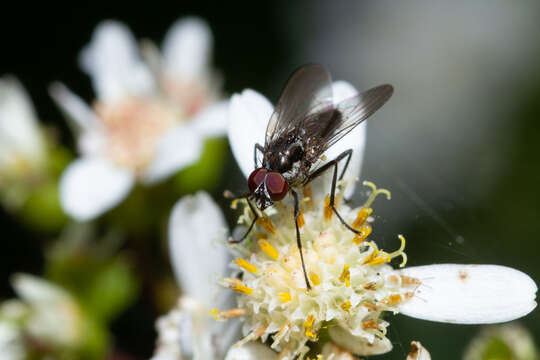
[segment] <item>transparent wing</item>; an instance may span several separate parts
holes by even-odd
[[[311,142],[319,144],[319,146],[313,147],[317,150],[313,154],[316,158],[320,155],[375,112],[390,98],[393,93],[393,87],[388,84],[384,84],[368,90],[351,98],[345,100],[336,105],[324,109],[304,121],[304,127],[308,135],[313,138]]]
[[[327,70],[320,65],[313,64],[303,66],[294,72],[288,81],[283,91],[267,126],[265,144],[268,144],[280,137],[280,134],[289,133],[295,128],[301,129],[301,123],[312,115],[318,113],[332,105],[332,83],[330,75]]]
[[[384,84],[370,89],[356,96],[342,101],[334,107],[334,113],[331,117],[335,119],[331,130],[321,135],[324,139],[324,151],[333,145],[346,135],[363,121],[372,115],[384,105],[390,98],[394,92],[392,85]]]

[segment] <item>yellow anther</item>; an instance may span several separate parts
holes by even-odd
[[[275,235],[275,228],[271,221],[269,217],[265,216],[264,216],[257,218],[257,223],[261,226],[269,233],[273,235],[274,233]]]
[[[248,295],[253,293],[253,289],[243,285],[239,284],[233,288],[234,291]]]
[[[371,233],[372,231],[372,227],[368,224],[361,226],[359,230],[359,233],[354,236],[353,241],[354,243],[358,245],[364,241]]]
[[[219,310],[216,308],[212,308],[214,309],[209,310],[209,314],[213,316],[214,320],[218,321]]]
[[[366,263],[366,265],[371,266],[373,266],[389,262],[391,261],[391,257],[389,257],[386,253],[382,252],[380,255],[374,258],[370,261]]]
[[[321,282],[320,278],[319,277],[316,273],[312,272],[309,272],[309,275],[308,275],[312,285],[315,286],[319,285]]]
[[[291,294],[287,292],[282,292],[278,294],[278,298],[279,297],[281,302],[286,303],[290,301],[291,299]]]
[[[357,228],[364,224],[368,217],[372,214],[373,210],[372,208],[368,207],[362,207],[358,212],[355,220],[352,224],[352,227],[356,229]]]
[[[326,196],[324,202],[324,217],[327,221],[331,219],[333,212],[333,210],[331,206],[330,205],[330,197],[328,196]]]
[[[311,185],[307,184],[303,189],[303,193],[304,199],[308,199],[306,201],[306,206],[311,209],[312,208],[313,208],[313,200]]]
[[[393,294],[395,295],[391,295],[384,299],[383,302],[384,303],[390,306],[394,306],[402,302],[402,296],[399,294]]]
[[[237,259],[233,261],[236,265],[254,274],[256,274],[258,271],[257,267],[242,258],[237,258]]]
[[[307,319],[305,320],[304,325],[305,331],[305,335],[313,340],[315,340],[317,339],[317,335],[313,328],[313,325],[315,321],[315,319],[314,315],[309,315]]]
[[[303,210],[300,210],[300,212],[297,219],[298,227],[301,228],[304,226],[305,222],[303,215]]]
[[[271,259],[276,260],[278,259],[279,255],[278,251],[264,238],[258,239],[258,243],[261,249],[265,252],[267,256],[269,256]]]
[[[227,287],[237,292],[239,292],[245,294],[251,294],[253,293],[253,289],[243,285],[242,281],[238,279],[230,278],[224,278],[222,284]]]
[[[375,329],[379,330],[379,328],[377,324],[374,320],[369,320],[371,321],[366,321],[362,323],[362,327],[365,329]]]
[[[351,302],[349,301],[347,301],[343,303],[342,302],[341,307],[343,310],[348,312],[349,311],[351,307]]]
[[[345,264],[342,272],[339,278],[340,281],[345,282],[346,286],[346,287],[350,287],[350,275],[349,266]]]

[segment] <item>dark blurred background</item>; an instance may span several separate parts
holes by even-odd
[[[396,234],[406,235],[409,265],[450,262],[507,265],[526,272],[537,281],[540,277],[538,260],[540,225],[540,168],[538,140],[540,136],[540,3],[532,1],[513,2],[501,1],[456,2],[428,1],[397,2],[376,0],[352,2],[345,1],[255,2],[244,3],[212,2],[125,3],[69,3],[62,5],[15,3],[10,11],[5,10],[0,26],[1,39],[0,74],[15,74],[28,89],[41,120],[59,127],[61,140],[72,145],[73,140],[61,115],[48,96],[46,87],[54,80],[62,80],[87,101],[93,98],[90,81],[78,68],[77,54],[89,40],[96,23],[111,18],[126,22],[137,38],[149,38],[160,43],[169,26],[178,18],[187,15],[196,15],[208,20],[215,36],[214,63],[224,76],[226,92],[233,93],[250,86],[275,101],[289,74],[298,66],[307,62],[318,62],[328,67],[335,79],[345,79],[362,90],[384,82],[392,83],[396,90],[394,97],[369,123],[367,149],[362,177],[392,191],[393,201],[378,200],[375,205],[379,218],[374,227],[374,239],[390,250],[398,245]],[[429,349],[434,359],[457,359],[479,327],[432,323],[390,315],[389,335],[396,350],[380,359],[404,359],[411,340],[419,340]],[[10,273],[21,271],[40,274],[43,264],[41,245],[43,241],[5,213],[0,213],[0,224],[3,229],[0,266],[0,299],[14,296],[7,280]],[[117,346],[124,351],[145,358],[151,355],[154,346],[156,309],[143,297],[113,324]],[[540,314],[536,311],[521,321],[540,343]],[[229,156],[225,186],[236,186],[243,178]]]

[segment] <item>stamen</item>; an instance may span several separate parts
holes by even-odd
[[[307,184],[303,189],[303,193],[304,199],[308,199],[306,201],[306,206],[310,209],[314,208],[313,207],[313,201],[312,190],[311,185]]]
[[[382,300],[383,303],[390,306],[394,306],[399,304],[402,300],[402,296],[399,294],[393,294],[395,295],[391,295],[386,298]]]
[[[324,219],[328,221],[329,220],[331,219],[333,212],[333,210],[331,206],[330,205],[330,197],[328,196],[326,196],[324,202]]]
[[[416,286],[421,285],[421,281],[419,279],[403,275],[401,275],[401,281],[404,286],[412,286],[412,285]]]
[[[244,309],[236,308],[232,308],[234,309],[225,310],[220,312],[218,309],[211,309],[209,312],[213,317],[215,321],[225,321],[225,320],[245,315],[246,311]]]
[[[342,302],[341,307],[343,310],[348,312],[350,310],[351,306],[352,306],[350,301],[347,301],[343,303]]]
[[[405,245],[406,241],[403,235],[399,234],[398,237],[400,239],[401,243],[400,248],[397,250],[387,255],[393,258],[398,256],[402,256],[402,263],[398,266],[403,267],[406,265],[407,260],[407,256],[405,252],[404,253]]]
[[[365,329],[374,329],[379,330],[378,324],[373,320],[368,321],[362,322],[362,327]]]
[[[233,261],[236,265],[254,274],[256,274],[258,271],[257,267],[242,258],[237,258],[237,259]]]
[[[278,259],[279,255],[278,251],[264,238],[258,239],[258,243],[260,247],[266,254],[268,256],[274,261]]]
[[[303,210],[300,210],[297,220],[299,228],[302,228],[304,226],[305,222],[303,215]]]
[[[378,311],[378,309],[376,305],[371,303],[364,303],[363,306],[369,309],[374,311]]]
[[[313,340],[317,340],[317,336],[316,332],[313,331],[313,325],[315,321],[315,319],[314,315],[310,314],[306,320],[305,319],[304,325],[305,331],[305,335]]]
[[[275,234],[275,228],[270,219],[268,216],[262,216],[257,219],[257,223],[261,226],[269,233],[273,235]]]
[[[391,198],[391,194],[388,190],[384,189],[377,189],[376,185],[373,183],[369,181],[364,181],[362,185],[367,186],[372,189],[372,193],[371,194],[365,203],[364,206],[366,208],[370,207],[373,202],[378,195],[381,194],[387,195],[386,196],[389,201]]]
[[[291,299],[291,294],[287,292],[282,292],[278,294],[278,298],[279,297],[281,302],[286,303],[290,301]]]
[[[316,273],[312,272],[309,272],[309,275],[308,275],[312,285],[315,286],[319,285],[321,282],[320,278],[319,277]]]
[[[366,284],[362,287],[366,290],[372,290],[370,291],[376,290],[377,286],[378,285],[374,282],[370,282]]]
[[[372,208],[368,207],[362,207],[358,212],[355,220],[352,224],[352,227],[356,229],[357,228],[364,224],[368,217],[372,214],[373,210]]]
[[[359,230],[359,233],[354,236],[353,241],[354,243],[358,245],[361,243],[371,234],[372,230],[372,229],[371,225],[367,224],[362,226],[361,226]]]
[[[345,282],[346,286],[346,287],[350,287],[350,273],[349,266],[345,264],[342,272],[339,278],[340,281]]]
[[[235,342],[234,347],[240,347],[250,341],[256,340],[262,336],[266,330],[267,326],[268,325],[261,325],[245,337],[236,343]]]
[[[246,286],[238,279],[228,278],[224,278],[222,282],[222,285],[237,292],[249,295],[253,293],[253,289]]]

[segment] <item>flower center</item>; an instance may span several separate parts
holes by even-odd
[[[319,330],[328,327],[339,327],[371,344],[378,339],[385,338],[387,324],[380,316],[383,311],[397,311],[397,305],[412,295],[420,281],[398,276],[388,264],[393,258],[402,257],[401,267],[405,265],[406,257],[404,252],[405,238],[399,234],[401,245],[398,250],[389,253],[380,249],[367,237],[371,234],[372,204],[378,194],[391,195],[387,190],[377,189],[373,183],[365,182],[373,190],[372,194],[360,209],[352,209],[345,205],[338,206],[340,213],[348,223],[360,230],[360,234],[355,234],[345,228],[336,216],[327,211],[328,200],[318,204],[306,198],[302,201],[303,209],[299,218],[299,222],[305,262],[312,289],[308,291],[304,280],[296,237],[292,206],[283,202],[279,203],[271,214],[262,214],[261,221],[245,246],[233,245],[231,249],[240,256],[233,262],[242,272],[241,278],[224,278],[220,284],[237,292],[239,309],[244,318],[247,335],[239,344],[262,337],[272,336],[272,347],[290,358],[301,355],[306,351],[306,341],[317,341]],[[246,210],[240,221],[249,224],[251,214]],[[339,205],[343,203],[342,190],[337,193]],[[221,319],[227,318],[217,313],[216,318]]]
[[[156,101],[146,101],[132,97],[113,104],[107,104],[99,103],[95,105],[96,112],[101,120],[105,130],[107,155],[118,165],[127,167],[139,173],[147,166],[154,156],[157,144],[163,134],[176,123],[178,117],[163,104]]]

